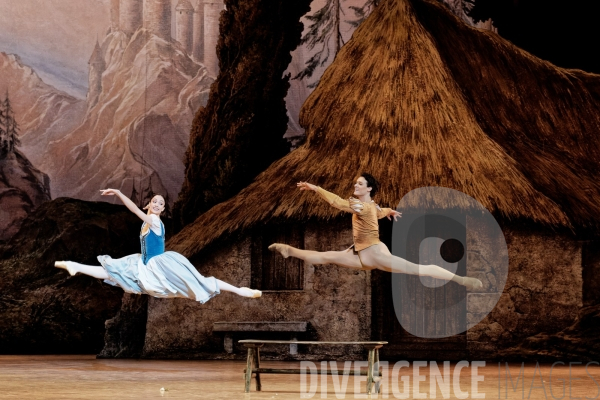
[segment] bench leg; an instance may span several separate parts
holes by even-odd
[[[245,393],[249,393],[252,374],[252,369],[254,353],[254,348],[252,347],[248,347],[247,364],[245,376]]]
[[[371,394],[373,383],[373,378],[374,356],[374,349],[369,349],[368,358],[368,366],[367,387],[367,394]]]
[[[377,377],[381,377],[380,372],[379,374],[380,369],[379,360],[379,354],[378,349],[375,349],[375,356],[374,375]],[[381,391],[381,380],[378,380],[375,384],[375,393],[380,393]]]
[[[255,368],[260,368],[260,348],[256,347],[254,352],[254,356]],[[261,383],[260,374],[259,372],[255,372],[256,384],[256,389],[257,391],[261,391]]]

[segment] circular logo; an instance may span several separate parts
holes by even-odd
[[[473,198],[459,191],[441,187],[425,187],[411,191],[404,196],[396,209],[403,213],[401,220],[394,224],[392,235],[392,270],[399,273],[392,273],[392,291],[395,314],[402,327],[412,335],[425,338],[442,338],[462,333],[482,320],[496,305],[504,288],[508,272],[508,252],[503,232],[492,214]],[[483,284],[482,289],[468,290],[451,278],[455,275],[479,279]]]

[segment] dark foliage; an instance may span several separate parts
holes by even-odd
[[[115,258],[139,252],[139,219],[124,207],[100,202],[88,202],[64,198],[59,198],[42,205],[25,220],[19,232],[6,243],[0,246],[0,354],[19,354],[96,353],[104,346],[105,321],[115,315],[120,308],[123,291],[88,276],[79,275],[72,277],[64,270],[53,267],[55,260],[70,260],[92,265],[99,265],[96,255],[108,254]]]
[[[469,14],[477,21],[492,18],[500,35],[525,50],[560,67],[581,69],[589,72],[600,73],[600,60],[595,49],[600,39],[600,31],[597,27],[597,2],[586,0],[576,0],[567,2],[556,0],[475,0],[475,6]]]
[[[220,69],[216,82],[212,86],[207,105],[199,110],[193,122],[186,158],[185,182],[174,210],[174,219],[179,229],[213,206],[235,195],[273,162],[286,154],[290,147],[283,138],[288,122],[284,98],[289,87],[289,76],[283,75],[291,60],[291,53],[300,43],[303,26],[299,19],[309,10],[310,0],[252,0],[248,1],[228,0],[220,20],[220,37],[217,47]]]

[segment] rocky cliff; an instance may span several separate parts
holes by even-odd
[[[120,32],[110,33],[103,39],[98,56],[104,60],[100,91],[86,100],[77,99],[43,82],[31,68],[23,64],[17,55],[0,53],[0,91],[9,93],[20,128],[23,154],[38,168],[49,175],[53,196],[63,196],[98,201],[97,190],[103,187],[117,187],[130,196],[135,190],[142,198],[150,191],[163,193],[171,202],[175,200],[183,182],[184,168],[183,163],[193,117],[199,107],[206,103],[210,86],[214,80],[203,65],[193,60],[177,42],[164,40],[141,28],[131,38]]]
[[[18,231],[27,215],[45,202],[50,200],[50,184],[48,176],[35,168],[23,154],[18,150],[0,158],[0,241],[9,239]]]

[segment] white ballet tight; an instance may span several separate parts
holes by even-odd
[[[103,267],[99,266],[91,266],[78,263],[70,261],[66,261],[67,265],[69,265],[69,272],[73,274],[80,273],[91,276],[95,278],[102,279],[110,279],[106,271]]]
[[[216,279],[218,286],[220,291],[226,291],[231,292],[243,297],[252,297],[253,294],[250,288],[239,288],[218,279]]]

